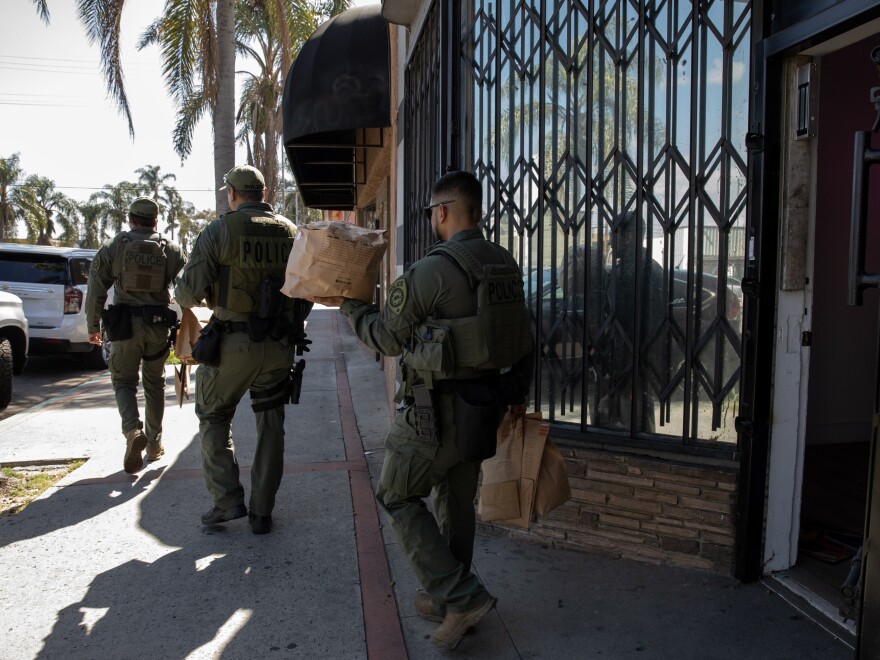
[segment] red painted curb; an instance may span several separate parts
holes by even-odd
[[[367,651],[368,658],[375,660],[406,660],[407,654],[393,591],[392,583],[368,469],[364,456],[362,440],[358,430],[338,327],[338,317],[334,315],[332,325],[333,347],[336,358],[337,391],[346,457],[349,463],[357,464],[359,468],[349,470],[356,539]]]

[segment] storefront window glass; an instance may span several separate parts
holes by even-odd
[[[579,429],[687,444],[710,442],[734,443],[741,359],[742,295],[739,286],[745,260],[745,135],[747,130],[750,3],[738,0],[580,1],[475,0],[461,4],[459,90],[461,166],[475,172],[485,188],[484,231],[518,256],[538,336],[539,362],[533,401],[547,419]]]

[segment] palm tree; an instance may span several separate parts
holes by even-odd
[[[266,199],[273,203],[277,199],[278,167],[277,145],[282,131],[281,102],[285,75],[302,46],[319,24],[328,18],[348,8],[350,0],[305,3],[294,0],[239,0],[236,15],[236,42],[239,52],[257,63],[258,73],[242,72],[249,77],[244,83],[236,117],[239,127],[238,140],[246,145],[249,162],[263,173],[266,183]]]
[[[176,175],[171,173],[163,174],[160,171],[160,166],[154,165],[147,165],[134,171],[138,176],[138,183],[142,194],[151,196],[158,206],[161,214],[167,218],[166,210],[162,203],[166,196],[170,187],[168,181],[176,181]]]
[[[164,190],[165,195],[161,198],[164,203],[164,209],[166,226],[165,231],[169,233],[171,240],[174,240],[174,231],[180,227],[181,217],[184,211],[186,203],[174,187],[166,186]]]
[[[163,72],[168,88],[178,107],[177,125],[174,131],[175,149],[182,159],[190,153],[193,129],[205,110],[210,110],[213,118],[215,191],[222,185],[222,176],[234,166],[234,141],[235,137],[234,100],[235,52],[233,27],[235,0],[166,0],[163,14],[148,27],[141,40],[139,49],[151,44],[158,44],[162,50]],[[77,12],[91,42],[100,44],[102,71],[108,91],[128,121],[130,134],[134,137],[134,127],[125,89],[119,48],[120,42],[121,16],[126,0],[77,0]],[[226,204],[225,194],[218,191],[216,195],[217,213],[224,211]]]
[[[120,231],[127,220],[129,206],[139,193],[139,185],[128,181],[123,181],[115,185],[106,184],[101,191],[96,192],[93,196],[102,208],[100,219],[101,223],[101,237],[109,234],[114,235]]]
[[[172,173],[161,174],[159,165],[147,165],[134,171],[138,176],[138,183],[143,194],[150,195],[155,202],[159,204],[162,197],[169,187],[167,181],[176,181],[176,175]]]
[[[25,174],[19,164],[19,154],[16,153],[7,158],[0,158],[0,242],[6,241],[8,235],[14,232],[16,220],[15,207],[11,199],[11,190]]]
[[[288,175],[284,182],[284,189],[283,202],[281,206],[281,213],[293,221],[298,225],[322,220],[322,214],[321,210],[306,207],[302,198],[302,196],[288,163],[286,171]]]
[[[198,235],[201,231],[215,216],[214,211],[209,209],[200,211],[196,210],[193,204],[185,201],[178,217],[179,227],[179,243],[182,249],[185,253],[189,251],[189,245]]]
[[[98,197],[96,192],[90,196],[88,201],[77,204],[77,208],[82,222],[82,229],[83,235],[80,243],[81,247],[90,248],[98,248],[102,242],[102,238],[100,228],[100,224],[104,210],[104,206]]]
[[[26,178],[24,184],[15,190],[15,202],[19,209],[19,217],[25,222],[29,241],[40,245],[51,245],[53,237],[59,227],[62,231],[60,243],[74,245],[79,235],[78,228],[76,203],[55,188],[55,181],[36,175],[32,175]]]

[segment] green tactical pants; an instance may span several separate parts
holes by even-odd
[[[453,394],[442,394],[434,398],[440,426],[439,439],[432,441],[419,440],[415,423],[415,407],[411,406],[400,413],[393,422],[385,443],[385,456],[376,496],[380,508],[385,512],[399,545],[404,551],[421,585],[432,598],[439,611],[467,611],[484,603],[491,596],[471,571],[475,531],[474,500],[476,493],[480,464],[461,462],[455,440],[453,413]],[[424,501],[433,489],[435,517],[428,510]]]
[[[287,378],[290,366],[295,359],[294,348],[278,341],[251,342],[246,333],[235,332],[222,335],[220,363],[218,367],[199,365],[196,375],[196,399],[195,410],[200,422],[201,448],[204,479],[216,506],[225,509],[244,503],[244,490],[239,478],[239,470],[231,430],[232,422],[238,403],[248,390],[257,393],[272,389]],[[256,413],[257,440],[251,475],[251,494],[248,509],[254,515],[270,515],[274,507],[275,497],[281,481],[283,466],[285,410],[281,392],[261,401],[276,401],[278,405]]]
[[[110,349],[109,369],[117,407],[121,418],[121,426],[123,434],[133,429],[143,429],[150,442],[155,444],[161,440],[165,398],[165,360],[167,356],[169,328],[164,325],[146,322],[142,317],[132,317],[132,338],[111,342]],[[136,395],[139,381],[139,369],[142,377],[145,403],[145,424],[141,422]],[[147,361],[142,358],[158,353],[158,357]]]

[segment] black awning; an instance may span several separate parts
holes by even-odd
[[[287,75],[282,104],[284,147],[306,205],[315,208],[347,210],[356,206],[356,186],[366,181],[366,149],[382,146],[382,132],[373,130],[390,126],[389,51],[388,25],[381,15],[378,5],[352,8],[332,18],[319,27],[305,43]]]

